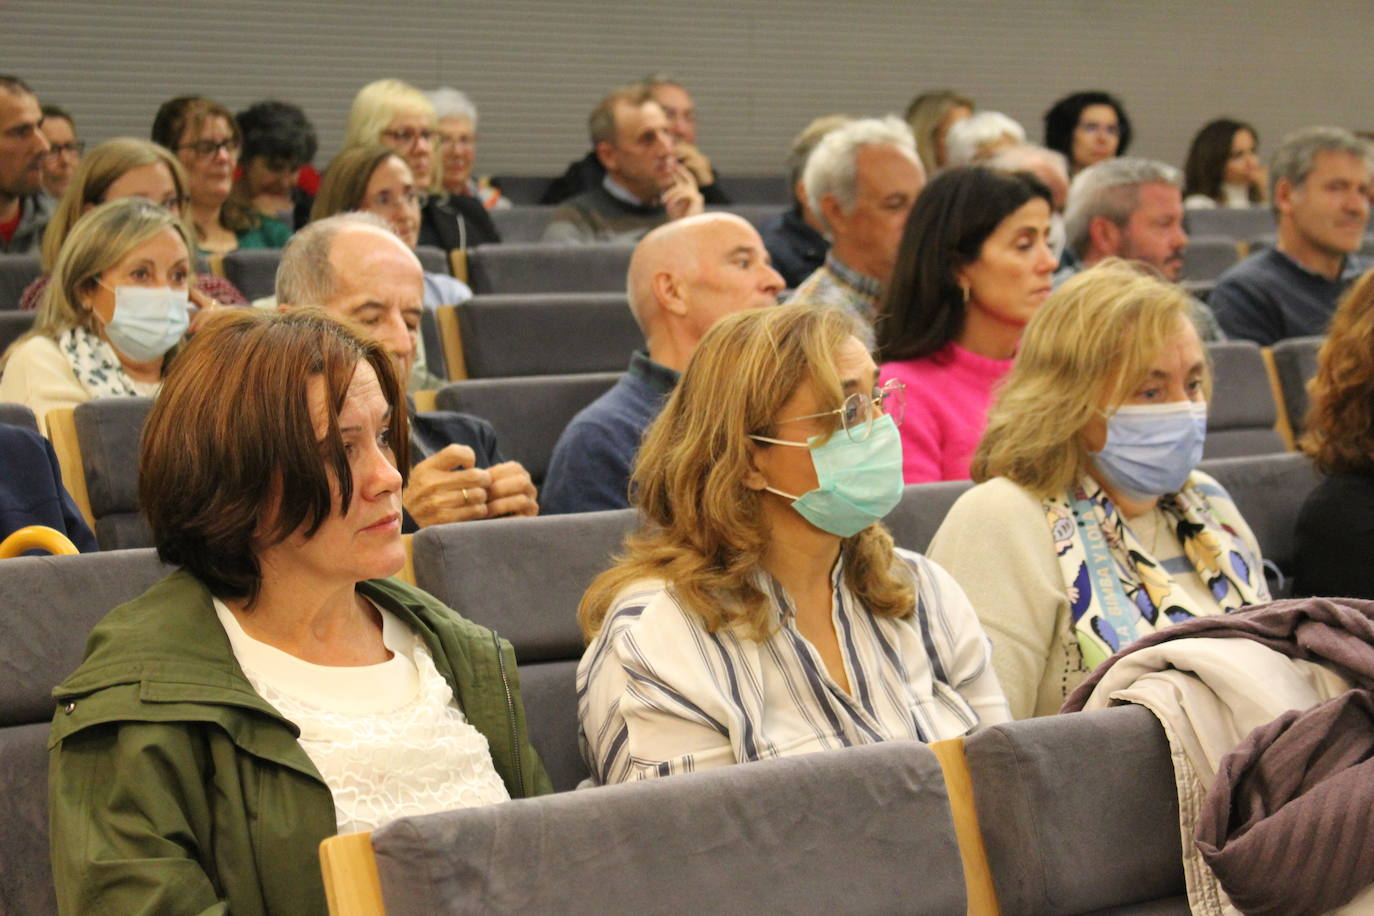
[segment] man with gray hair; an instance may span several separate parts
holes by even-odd
[[[1225,332],[1267,346],[1289,337],[1324,334],[1338,301],[1349,284],[1369,266],[1357,257],[1368,220],[1371,167],[1371,148],[1347,131],[1336,127],[1309,127],[1286,136],[1274,153],[1270,171],[1271,199],[1277,219],[1277,245],[1248,257],[1220,277],[1210,299]]]
[[[981,111],[954,123],[946,133],[946,167],[966,166],[985,162],[1004,150],[1025,143],[1025,130],[1019,123],[1005,114],[993,111]]]
[[[295,234],[284,247],[276,278],[278,308],[317,305],[381,343],[397,363],[399,378],[408,379],[418,344],[424,285],[423,270],[413,251],[377,216],[364,213],[347,213],[310,223]],[[472,416],[448,411],[416,413],[408,398],[413,466],[402,498],[406,531],[430,525],[509,515],[535,515],[538,511],[535,488],[527,471],[517,462],[503,460],[490,423]]]
[[[831,246],[824,263],[798,287],[790,301],[840,307],[856,316],[865,332],[864,343],[871,348],[874,344],[872,328],[883,286],[891,277],[908,214],[926,181],[909,125],[897,117],[857,119],[825,135],[809,156],[802,176],[807,200]]]
[[[1119,157],[1104,160],[1081,171],[1070,185],[1065,217],[1067,245],[1055,285],[1081,268],[1092,266],[1106,258],[1115,257],[1142,262],[1173,283],[1180,279],[1188,237],[1183,227],[1182,182],[1178,169],[1164,163],[1141,158]],[[1205,304],[1193,299],[1193,319],[1202,340],[1222,339],[1215,317]]]

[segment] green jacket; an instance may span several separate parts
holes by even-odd
[[[303,914],[327,912],[317,850],[320,842],[337,831],[332,795],[297,740],[298,730],[254,691],[238,664],[204,585],[183,570],[163,579],[141,597],[115,609],[91,632],[82,666],[54,691],[57,705],[50,736],[49,796],[53,869],[59,907],[62,913],[166,913]],[[418,632],[470,723],[488,739],[495,767],[513,798],[551,792],[550,781],[527,736],[513,649],[494,633],[465,620],[422,591],[391,579],[361,582],[358,590]]]

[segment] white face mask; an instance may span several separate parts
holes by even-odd
[[[189,325],[189,295],[187,289],[177,290],[166,287],[119,286],[114,288],[115,298],[115,309],[113,317],[103,328],[112,346],[131,359],[140,362],[148,362],[162,356],[182,339]]]

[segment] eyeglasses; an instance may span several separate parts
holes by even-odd
[[[776,422],[781,423],[839,415],[842,428],[851,441],[859,442],[866,441],[871,434],[874,421],[881,416],[890,416],[899,427],[904,416],[906,384],[894,379],[872,389],[871,393],[855,393],[848,396],[839,408],[808,415],[793,417]],[[750,438],[774,444],[789,445],[799,445],[804,444],[754,435]]]
[[[221,141],[204,140],[178,146],[177,151],[190,150],[198,158],[210,158],[222,150],[233,156],[239,152],[241,145],[239,139],[229,138]]]
[[[389,189],[384,189],[365,201],[365,208],[370,209],[390,209],[399,204],[413,204],[421,208],[427,204],[429,197],[428,193],[414,188],[410,188],[398,194]]]
[[[1089,121],[1081,122],[1077,125],[1078,129],[1089,134],[1094,134],[1103,133],[1111,137],[1118,137],[1120,134],[1120,128],[1118,124],[1105,124]]]
[[[85,145],[84,141],[77,140],[71,142],[59,144],[50,144],[50,148],[47,154],[50,158],[56,158],[65,154],[78,156],[84,151]]]
[[[402,130],[381,130],[381,135],[394,143],[404,147],[409,147],[421,139],[427,143],[432,143],[436,135],[434,131],[426,129],[417,130],[413,129],[406,129]]]

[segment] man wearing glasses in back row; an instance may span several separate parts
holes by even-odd
[[[51,147],[41,129],[43,118],[38,101],[31,89],[19,77],[0,75],[0,253],[25,254],[37,251],[53,208],[53,199],[42,194],[43,168]]]

